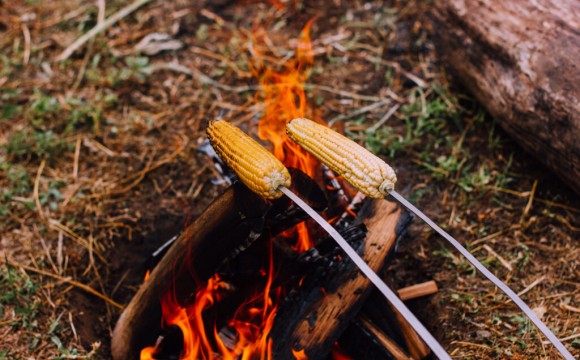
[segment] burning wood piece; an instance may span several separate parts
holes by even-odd
[[[316,286],[311,285],[311,289],[299,288],[294,296],[299,300],[292,306],[284,304],[281,308],[271,333],[274,340],[273,357],[277,359],[293,359],[292,350],[304,350],[308,358],[324,358],[340,335],[349,324],[349,320],[353,319],[371,290],[371,283],[354,265],[342,268],[340,276],[326,277],[318,277]],[[392,249],[398,236],[404,233],[410,219],[407,214],[396,203],[371,201],[359,212],[359,219],[367,226],[368,234],[362,249],[360,249],[361,255],[373,270],[378,271],[384,266],[388,255]]]
[[[176,298],[185,301],[195,289],[197,284],[212,275],[225,258],[229,256],[250,239],[259,239],[264,233],[269,237],[286,229],[305,219],[305,214],[284,197],[271,202],[265,201],[238,182],[227,190],[209,206],[201,216],[191,223],[187,227],[167,252],[134,297],[117,322],[113,335],[111,348],[114,359],[131,359],[138,358],[139,352],[145,345],[155,343],[156,333],[150,330],[158,328],[161,318],[160,299],[170,286],[174,286]],[[293,189],[309,200],[312,206],[320,210],[325,208],[326,202],[320,189],[302,173],[296,170],[291,171],[296,180]]]

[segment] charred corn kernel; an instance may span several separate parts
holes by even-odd
[[[383,198],[393,189],[396,182],[396,175],[392,168],[379,158],[361,146],[326,126],[304,118],[296,118],[285,125],[288,136],[316,158],[345,179],[365,195],[374,198]]]
[[[268,199],[276,199],[284,194],[279,190],[279,186],[289,187],[291,183],[291,178],[287,169],[276,157],[257,142],[237,127],[223,120],[217,120],[210,123],[207,129],[208,137],[216,152],[227,165],[237,174],[239,178],[247,187],[261,196]]]

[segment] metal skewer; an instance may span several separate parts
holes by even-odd
[[[447,353],[439,343],[397,296],[385,283],[366,263],[339,233],[323,218],[313,209],[295,194],[287,188],[280,186],[279,189],[297,205],[301,208],[323,228],[337,243],[341,248],[361,271],[377,288],[397,310],[432,350],[435,355],[440,359],[451,359],[450,355]]]
[[[482,264],[464,247],[455,239],[436,224],[421,211],[393,189],[388,193],[408,209],[424,221],[439,234],[442,236],[456,249],[479,271],[494,284],[504,292],[525,314],[550,341],[563,356],[565,359],[574,360],[573,356],[560,341],[519,296],[515,292],[492,273]]]

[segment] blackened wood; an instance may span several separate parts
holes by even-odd
[[[304,350],[309,359],[322,359],[327,355],[335,342],[357,313],[371,290],[371,283],[350,261],[345,260],[349,265],[342,268],[341,274],[319,278],[319,286],[308,292],[293,296],[299,306],[294,306],[293,311],[289,311],[289,307],[283,306],[276,318],[272,333],[274,359],[293,359],[292,350]],[[396,203],[384,200],[374,200],[369,202],[359,215],[368,229],[368,235],[359,253],[374,271],[381,271],[390,252],[394,246],[397,238],[405,230],[409,220],[407,213]]]
[[[580,194],[580,72],[580,2],[576,0],[476,0],[437,0],[431,15],[433,31],[437,49],[448,68],[486,108],[503,128],[525,149],[536,157]]]

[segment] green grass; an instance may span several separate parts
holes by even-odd
[[[33,279],[25,273],[7,264],[3,264],[0,268],[0,288],[4,290],[0,295],[0,319],[14,331],[22,335],[17,339],[20,346],[25,345],[29,353],[34,354],[41,344],[50,343],[56,350],[58,354],[54,359],[65,359],[75,355],[86,355],[85,351],[79,351],[75,345],[66,344],[71,340],[70,331],[63,312],[55,310],[56,317],[47,316],[45,309],[46,305],[40,293],[40,288],[45,285]],[[3,349],[0,353],[0,359],[24,359],[15,343],[13,348]],[[92,358],[96,349],[87,358]]]

